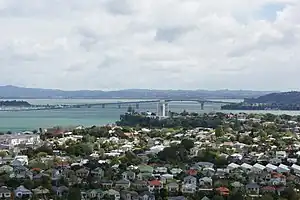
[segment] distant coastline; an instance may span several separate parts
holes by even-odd
[[[273,93],[265,95],[255,98],[246,98],[243,102],[235,104],[225,105],[221,106],[222,111],[223,110],[280,110],[295,111],[299,111],[300,109],[300,92],[285,92],[281,93]]]
[[[271,91],[262,91],[240,90],[175,90],[167,90],[145,89],[128,89],[112,91],[92,90],[87,90],[67,91],[55,89],[30,88],[20,87],[8,85],[9,86],[0,86],[0,98],[5,99],[237,99],[252,98],[271,93]]]
[[[9,101],[0,101],[0,107],[29,107],[33,106],[28,102],[26,101],[22,101],[13,100]]]
[[[290,111],[299,111],[300,109],[300,105],[298,104],[285,105],[273,104],[272,105],[268,104],[251,104],[237,103],[239,104],[226,105],[222,106],[221,109],[222,110],[257,110],[255,111],[264,110],[280,110],[285,111],[283,110]]]

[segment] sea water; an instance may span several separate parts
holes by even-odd
[[[125,113],[130,105],[122,105],[120,109],[117,105],[106,105],[104,109],[102,106],[94,106],[90,108],[85,107],[83,108],[78,108],[55,110],[24,111],[10,112],[0,111],[0,131],[4,132],[9,131],[16,132],[30,130],[37,130],[40,128],[45,128],[57,126],[75,126],[80,125],[85,126],[102,125],[114,123],[119,119],[120,115]],[[202,111],[200,104],[196,102],[169,102],[169,110],[173,112],[181,112],[185,110],[189,112],[207,113],[215,111],[220,111],[221,104],[206,103]],[[29,100],[23,99],[32,104],[36,104],[43,105],[47,104],[51,105],[64,104],[73,104],[96,103],[105,103],[127,101],[141,101],[143,100],[111,99],[53,99]],[[157,108],[157,103],[148,103],[146,104],[139,104],[139,108],[137,110],[134,104],[130,106],[139,112],[146,112],[144,111],[156,112]],[[287,112],[279,111],[221,111],[224,112],[230,112],[234,113],[241,112],[264,113],[268,112],[276,114],[281,114],[300,115],[300,111],[285,111]],[[242,100],[230,100],[234,102],[238,102]],[[229,101],[228,99],[223,101]]]

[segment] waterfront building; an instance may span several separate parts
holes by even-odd
[[[0,135],[0,149],[9,149],[7,150],[13,149],[18,146],[20,145],[29,146],[35,146],[41,143],[40,135],[36,134],[14,134],[8,135],[10,134]]]

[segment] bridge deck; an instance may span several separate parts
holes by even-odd
[[[163,102],[167,103],[172,102],[197,102],[202,104],[202,106],[206,103],[225,104],[236,104],[233,102],[219,101],[195,99],[181,99],[183,100],[177,99],[169,99],[167,100],[154,100],[134,101],[129,101],[109,102],[90,103],[82,104],[62,105],[33,105],[32,107],[22,108],[4,108],[0,109],[0,111],[24,111],[43,110],[56,110],[61,109],[80,108],[85,107],[102,106],[104,107],[110,105],[119,105],[138,104],[145,104]]]
[[[158,100],[148,100],[146,101],[128,101],[124,102],[126,101],[114,102],[103,102],[95,103],[79,104],[75,104],[75,106],[95,106],[100,105],[98,106],[105,105],[118,105],[131,104],[135,104],[150,103],[156,103],[160,101]]]

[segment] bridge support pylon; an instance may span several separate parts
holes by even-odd
[[[169,108],[168,103],[165,102],[167,101],[162,100],[158,102],[157,107],[157,116],[161,118],[165,118],[168,117]]]

